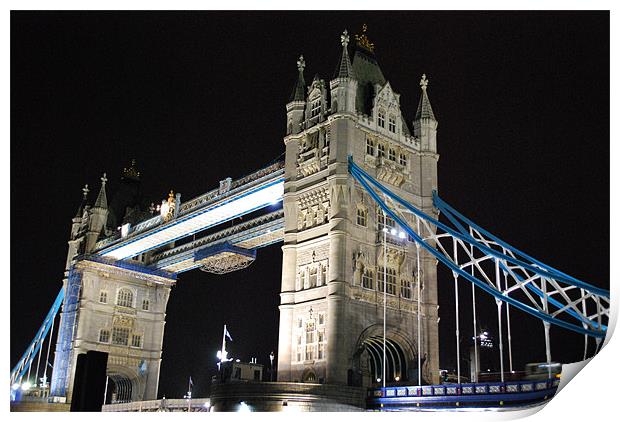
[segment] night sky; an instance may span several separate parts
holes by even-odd
[[[186,200],[214,188],[226,177],[238,178],[270,163],[284,151],[285,106],[297,77],[296,59],[304,53],[307,83],[316,72],[329,81],[340,57],[340,32],[358,33],[365,22],[383,73],[400,96],[404,115],[410,124],[419,98],[419,75],[426,73],[430,81],[428,93],[438,120],[439,194],[460,211],[501,238],[546,263],[594,285],[609,287],[609,14],[605,12],[354,12],[270,13],[266,12],[70,13],[13,13],[11,22],[11,368],[34,336],[61,285],[71,221],[81,200],[81,187],[88,182],[94,202],[103,172],[108,174],[108,199],[114,194],[123,167],[136,157],[144,195],[157,204],[172,188]],[[278,245],[259,250],[257,260],[249,269],[219,277],[196,270],[181,274],[169,300],[159,396],[183,397],[190,374],[195,382],[194,397],[207,395],[225,322],[234,339],[228,346],[232,356],[269,365],[268,352],[277,350],[281,249]],[[545,360],[542,323],[513,312],[514,368],[521,369],[526,362]],[[452,274],[439,272],[441,368],[455,367]],[[583,337],[552,328],[553,359],[566,362],[581,359]],[[497,325],[493,300],[479,297],[480,322],[493,333]],[[470,336],[469,285],[463,284],[461,329]]]

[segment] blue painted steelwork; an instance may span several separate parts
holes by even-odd
[[[356,181],[360,183],[368,193],[392,219],[418,243],[452,271],[463,277],[497,299],[507,303],[542,320],[573,331],[598,338],[605,338],[606,326],[583,318],[579,318],[581,322],[590,326],[590,328],[568,322],[528,305],[493,288],[465,271],[433,246],[430,245],[412,229],[406,221],[398,215],[386,204],[373,187],[417,217],[443,230],[453,238],[469,244],[484,254],[490,256],[496,261],[500,263],[504,261],[523,268],[543,278],[556,280],[585,290],[589,293],[604,298],[610,297],[608,291],[585,283],[550,268],[541,268],[522,261],[514,257],[495,250],[483,244],[469,235],[462,225],[453,218],[448,217],[459,229],[455,230],[427,215],[382,185],[353,162],[352,157],[349,157],[349,171]]]
[[[11,372],[11,383],[20,382],[23,377],[30,367],[34,358],[42,346],[47,336],[64,298],[64,288],[61,288],[53,304],[45,318],[43,323],[31,343],[28,347],[25,352]]]
[[[226,252],[230,252],[232,253],[242,255],[254,259],[256,258],[256,250],[250,250],[234,246],[228,242],[224,242],[199,250],[194,253],[194,260],[197,261],[213,256]]]
[[[62,312],[62,322],[59,328],[58,337],[56,347],[56,353],[53,368],[50,393],[51,396],[66,397],[67,388],[70,381],[70,375],[69,371],[73,353],[72,346],[79,308],[79,301],[81,285],[81,273],[73,267],[70,271],[67,282]]]
[[[368,393],[367,405],[369,409],[377,409],[381,408],[409,410],[419,407],[435,408],[480,407],[508,407],[539,402],[550,399],[556,392],[559,385],[559,379],[551,379],[535,381],[520,381],[500,383],[476,383],[417,386],[398,386],[370,389]]]
[[[76,262],[83,260],[95,262],[113,266],[119,268],[151,275],[153,275],[172,280],[176,280],[177,275],[174,273],[150,266],[146,266],[142,264],[135,262],[123,260],[117,260],[97,255],[81,255],[76,258]]]

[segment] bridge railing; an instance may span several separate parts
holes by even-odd
[[[370,389],[368,393],[368,398],[387,398],[410,397],[432,397],[481,395],[531,393],[546,390],[556,389],[559,385],[560,379],[554,379],[517,381],[509,382],[472,383],[419,386],[390,386]]]

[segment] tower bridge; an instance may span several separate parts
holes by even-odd
[[[592,338],[600,348],[609,316],[609,292],[570,276],[525,254],[474,223],[438,196],[437,169],[437,121],[428,95],[428,79],[422,75],[417,113],[409,124],[400,109],[400,96],[385,78],[365,29],[357,37],[351,60],[348,32],[341,34],[341,56],[332,79],[326,81],[317,75],[307,86],[303,55],[297,62],[297,80],[286,108],[285,158],[237,180],[222,179],[219,187],[186,202],[172,192],[158,207],[159,214],[137,211],[117,228],[109,225],[117,220],[107,200],[105,174],[94,205],[87,204],[88,189],[72,223],[63,285],[40,330],[10,375],[14,386],[38,377],[46,338],[50,355],[56,314],[60,314],[50,393],[57,401],[71,400],[77,355],[92,350],[109,353],[107,372],[117,401],[155,400],[157,396],[167,301],[179,273],[197,269],[219,274],[245,268],[256,259],[256,250],[282,242],[283,263],[281,276],[281,292],[277,381],[284,383],[313,383],[374,389],[373,400],[391,395],[425,395],[422,385],[439,384],[438,283],[436,265],[444,265],[452,272],[457,299],[459,283],[471,285],[472,291],[492,296],[496,299],[502,360],[502,319],[510,307],[541,321],[545,330],[547,361],[551,364],[549,333],[552,325],[584,336],[585,349]],[[140,175],[133,165],[123,173],[123,180],[136,184]],[[487,390],[518,392],[522,384],[498,384]],[[416,385],[416,390],[387,388],[391,386]],[[438,387],[431,394],[453,394]],[[44,362],[43,385],[47,385],[47,366]],[[551,382],[540,388],[547,394]],[[241,216],[251,219],[237,223]]]

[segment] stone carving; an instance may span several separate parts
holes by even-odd
[[[330,202],[327,191],[327,188],[322,187],[301,195],[298,201],[299,212],[298,217],[298,230],[302,230],[317,226],[326,223],[328,220],[330,206]]]

